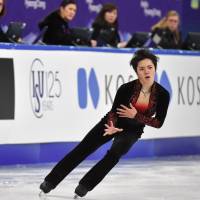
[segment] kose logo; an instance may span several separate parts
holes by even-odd
[[[43,63],[40,59],[35,59],[32,63],[31,67],[30,78],[30,85],[31,101],[32,109],[34,113],[37,118],[41,118],[46,111],[50,111],[54,109],[54,102],[60,97],[62,93],[62,89],[61,82],[59,78],[59,71],[54,71],[45,69],[45,65]]]
[[[118,89],[121,85],[125,83],[133,80],[137,78],[133,76],[133,74],[129,75],[115,74],[110,74],[112,75],[105,74],[103,80],[100,84],[99,83],[97,76],[93,67],[87,74],[87,70],[84,68],[79,68],[77,74],[78,97],[78,99],[79,107],[83,109],[87,108],[88,104],[88,100],[90,96],[92,103],[95,109],[97,108],[100,98],[100,93],[101,95],[101,100],[105,99],[105,105],[112,105],[115,95]],[[169,91],[170,95],[170,101],[172,97],[172,88],[168,77],[166,71],[163,71],[161,75],[159,82],[158,80],[158,76],[156,72],[155,82],[156,81],[160,83],[160,84]],[[99,86],[101,84],[101,91],[100,89]]]
[[[94,68],[90,68],[92,69],[87,73],[85,72],[88,71],[84,68],[80,68],[77,73],[77,77],[78,95],[78,99],[79,107],[83,109],[87,108],[89,96],[91,97],[92,103],[94,108],[96,109],[101,98],[102,101],[105,100],[105,105],[112,105],[116,92],[120,86],[121,85],[134,79],[132,75],[128,75],[124,76],[120,74],[116,75],[110,74],[112,75],[106,74],[105,74],[101,82],[101,91],[99,85],[100,85],[95,72]]]
[[[158,76],[156,72],[156,74],[155,81],[160,83],[170,94],[170,102],[172,98],[172,96],[173,94],[171,85],[167,74],[165,70],[163,70],[159,81],[158,80]]]
[[[178,105],[190,105],[188,106],[198,105],[199,107],[200,103],[200,77],[197,72],[196,76],[193,75],[189,76],[179,76],[177,77],[178,91],[178,96],[177,101],[178,99]]]
[[[80,68],[78,71],[78,100],[80,108],[84,109],[85,108],[87,107],[88,98],[88,94],[89,92],[94,108],[98,108],[97,107],[99,100],[100,95],[100,91],[97,79],[95,72],[93,68],[91,69],[88,78],[86,72],[84,68]]]

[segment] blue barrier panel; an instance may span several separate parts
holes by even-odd
[[[76,142],[61,142],[57,143],[32,144],[12,144],[0,145],[0,165],[20,164],[37,163],[41,163],[56,162],[62,158],[66,154],[72,150],[78,143]],[[200,137],[186,137],[182,138],[175,138],[155,139],[139,140],[130,150],[123,158],[126,159],[132,159],[140,157],[147,158],[153,158],[163,156],[191,155],[195,155],[200,154]],[[89,160],[94,160],[102,158],[110,147],[112,142],[108,142],[87,158]]]

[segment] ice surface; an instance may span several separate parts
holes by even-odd
[[[86,197],[82,198],[84,200],[150,200],[200,200],[200,156],[190,156],[188,157],[167,157],[160,159],[155,159],[145,160],[141,159],[125,160],[121,160],[119,163],[94,190],[88,193]],[[0,166],[0,200],[52,200],[73,199],[75,187],[82,176],[87,172],[90,167],[94,165],[94,161],[85,161],[66,178],[60,184],[56,189],[52,191],[46,196],[39,197],[39,186],[45,176],[52,168],[54,164],[17,166]]]

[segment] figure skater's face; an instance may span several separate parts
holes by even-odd
[[[2,0],[0,0],[0,14],[2,12],[4,5],[4,1]]]
[[[175,15],[173,16],[169,16],[167,19],[166,23],[168,28],[173,32],[177,30],[179,25],[179,16]]]
[[[137,68],[137,72],[138,78],[143,86],[143,84],[145,85],[149,85],[153,84],[155,76],[155,67],[152,61],[151,60],[151,59],[146,58],[138,62]]]
[[[106,22],[108,22],[110,24],[116,23],[115,22],[117,18],[117,10],[116,9],[114,10],[105,12],[104,18]]]
[[[66,21],[70,21],[74,19],[73,18],[75,17],[77,11],[77,7],[76,4],[69,4],[64,7],[60,7],[60,13],[61,17]]]

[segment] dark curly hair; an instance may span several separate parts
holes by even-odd
[[[133,57],[130,62],[130,64],[133,68],[135,72],[137,72],[137,68],[138,64],[141,60],[148,59],[150,59],[154,65],[155,67],[155,71],[157,68],[157,63],[159,59],[159,58],[149,51],[150,50],[145,49],[141,49],[135,52]]]
[[[69,4],[75,4],[76,5],[77,4],[75,0],[63,0],[60,5],[61,7],[65,7]]]

